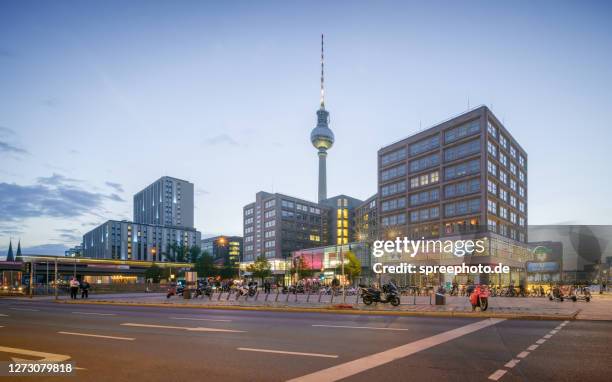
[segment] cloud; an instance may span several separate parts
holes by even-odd
[[[80,180],[66,177],[60,174],[54,173],[51,176],[47,177],[41,177],[37,178],[37,182],[40,184],[57,186],[59,185],[63,185],[71,183],[78,183],[83,182]]]
[[[213,137],[207,138],[204,142],[205,144],[210,146],[217,145],[221,145],[225,144],[233,146],[237,146],[238,144],[239,143],[227,134],[220,134]]]
[[[14,135],[15,133],[13,130],[5,126],[0,126],[0,136],[5,136]]]
[[[0,153],[5,153],[24,154],[28,154],[28,151],[22,148],[15,146],[14,145],[4,141],[0,141]]]
[[[106,185],[112,188],[116,191],[123,194],[124,190],[121,184],[113,182],[110,182],[109,181],[105,182]]]
[[[56,230],[59,234],[61,241],[69,243],[80,242],[82,241],[82,234],[78,231],[75,229],[56,229]]]
[[[12,236],[19,235],[24,233],[24,227],[21,225],[8,224],[4,223],[0,223],[0,236]]]
[[[52,176],[38,178],[36,184],[30,185],[21,185],[13,183],[0,183],[0,221],[14,221],[27,218],[45,217],[62,218],[73,218],[85,215],[95,215],[101,211],[104,211],[103,206],[105,202],[109,200],[119,202],[124,200],[116,194],[108,194],[90,191],[81,187],[82,181],[65,177],[59,174],[53,174]]]
[[[22,251],[24,255],[50,255],[63,256],[65,255],[65,251],[69,249],[69,247],[63,244],[44,244],[30,247],[23,247]]]

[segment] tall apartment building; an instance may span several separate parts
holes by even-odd
[[[263,255],[269,259],[275,272],[284,272],[284,261],[289,257],[291,252],[298,249],[320,246],[326,243],[328,232],[328,216],[329,208],[313,202],[277,193],[273,194],[261,191],[256,194],[256,201],[243,207],[243,262],[253,262],[258,256]]]
[[[356,233],[355,237],[357,241],[373,242],[378,236],[378,223],[377,204],[378,194],[375,194],[356,207],[355,212],[355,219]]]
[[[110,259],[156,261],[165,261],[169,245],[176,244],[192,247],[201,243],[201,234],[193,228],[184,228],[138,223],[126,221],[109,220],[85,234],[83,238],[83,252],[85,257],[91,258]]]
[[[500,254],[508,255],[514,251],[524,254],[527,237],[527,189],[527,153],[489,109],[482,106],[382,148],[378,151],[378,180],[380,236],[386,239],[404,236],[416,239],[478,233],[488,238],[488,259],[480,260],[495,262]],[[525,263],[509,261],[503,261],[519,268]],[[517,254],[514,260],[522,257]]]
[[[140,223],[190,228],[194,228],[194,184],[187,181],[167,176],[164,176],[134,195],[133,200],[134,204],[133,209],[134,222]]]

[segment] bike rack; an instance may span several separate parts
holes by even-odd
[[[287,290],[286,301],[284,302],[288,302],[290,294],[290,292],[291,291]]]
[[[311,292],[311,291],[309,288],[308,291],[306,302],[308,303],[309,301],[310,296]]]
[[[229,301],[230,296],[232,292],[231,288],[228,293],[228,297],[227,295],[226,301]]]
[[[320,291],[319,292],[318,299],[318,303],[322,302],[321,301],[322,296],[323,292],[323,290],[322,290]]]
[[[277,294],[276,292],[275,302],[278,302],[278,298],[280,293],[279,289],[277,287]]]

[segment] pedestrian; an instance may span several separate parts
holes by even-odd
[[[269,281],[267,280],[265,281],[264,282],[264,292],[265,294],[269,294],[271,290],[271,286]]]
[[[81,290],[81,298],[86,299],[88,299],[88,291],[90,287],[90,285],[87,281],[83,281],[80,286]]]
[[[78,280],[74,277],[70,280],[70,285],[71,299],[77,299],[77,295],[79,288],[80,284]]]

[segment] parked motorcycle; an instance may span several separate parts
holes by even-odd
[[[360,285],[360,290],[363,301],[365,305],[370,305],[374,302],[389,303],[394,306],[400,306],[400,300],[398,288],[392,283],[390,283],[382,286],[382,291],[378,289],[374,288],[369,288],[364,285]]]
[[[488,299],[490,295],[488,288],[484,285],[477,285],[469,297],[473,312],[477,307],[482,311],[486,311],[488,307]]]

